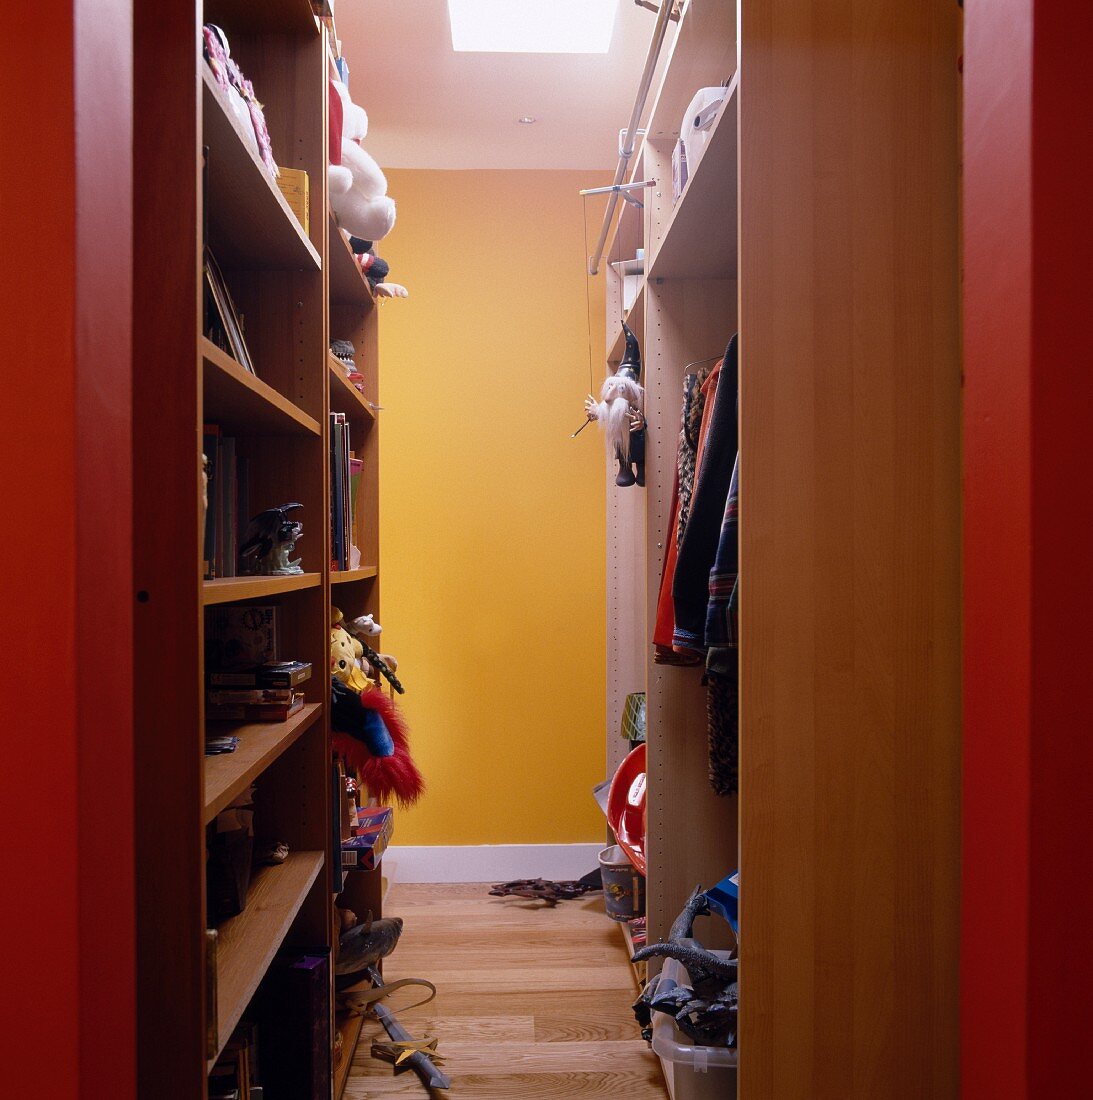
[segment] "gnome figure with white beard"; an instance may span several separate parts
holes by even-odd
[[[645,485],[645,435],[646,423],[643,413],[644,390],[640,383],[641,369],[641,356],[637,338],[624,321],[625,349],[623,357],[615,373],[607,377],[602,386],[599,403],[590,394],[585,400],[585,412],[589,420],[597,420],[604,431],[607,445],[619,462],[616,486]]]

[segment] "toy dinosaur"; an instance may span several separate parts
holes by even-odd
[[[250,520],[240,551],[240,558],[253,558],[252,568],[255,573],[263,575],[293,575],[302,573],[301,559],[289,560],[297,542],[303,535],[302,523],[289,517],[288,512],[304,507],[299,503],[291,502],[263,511]]]
[[[693,939],[693,924],[696,917],[710,914],[710,904],[700,886],[695,888],[670,930],[668,940],[649,945],[635,952],[631,960],[636,963],[653,958],[671,957],[682,964],[691,980],[691,986],[678,984],[659,974],[648,983],[633,1008],[644,1035],[650,1038],[652,1013],[661,1012],[672,1016],[680,1030],[697,1044],[708,1046],[735,1046],[738,1005],[737,959],[721,959]]]

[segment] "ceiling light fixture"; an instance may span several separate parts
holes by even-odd
[[[609,52],[619,0],[448,0],[453,49],[458,52],[569,53],[603,54]]]
[[[526,115],[518,118],[517,121],[521,124],[529,125],[536,122],[536,118],[531,116]]]

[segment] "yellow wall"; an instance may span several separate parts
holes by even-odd
[[[558,843],[599,840],[605,823],[589,792],[604,776],[605,674],[605,514],[603,445],[592,428],[573,440],[589,378],[580,187],[601,182],[597,174],[572,172],[389,170],[389,192],[398,202],[398,224],[378,249],[412,297],[381,306],[381,546],[383,647],[398,656],[414,750],[430,788],[419,807],[397,817],[396,844]],[[603,275],[592,281],[593,368],[597,386],[603,374]],[[598,228],[598,204],[589,209],[590,234]]]

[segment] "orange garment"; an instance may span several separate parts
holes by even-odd
[[[655,626],[653,637],[655,662],[667,664],[698,664],[702,656],[686,649],[674,650],[672,642],[675,625],[675,611],[672,593],[677,561],[679,536],[679,471],[678,464],[671,505],[671,523],[659,590]],[[696,451],[695,480],[696,486],[708,425],[707,411],[716,392],[721,363],[718,362],[702,385],[701,390],[705,402]]]

